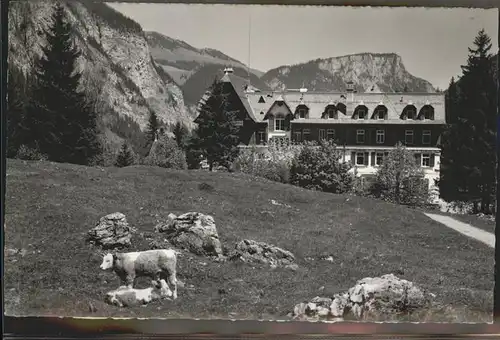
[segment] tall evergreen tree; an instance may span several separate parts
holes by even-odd
[[[124,167],[129,166],[134,164],[134,155],[127,142],[123,142],[122,146],[115,162],[115,166],[120,167]]]
[[[209,166],[209,170],[212,171],[215,164],[223,166],[229,169],[231,164],[238,155],[239,151],[238,145],[239,143],[239,128],[236,124],[236,111],[231,110],[228,99],[229,93],[225,88],[224,83],[217,79],[215,79],[210,89],[211,95],[201,108],[200,113],[196,121],[198,125],[196,132],[197,140],[195,143],[206,158]]]
[[[489,212],[495,190],[496,176],[496,113],[497,89],[492,56],[489,52],[491,48],[491,40],[482,29],[474,40],[474,47],[469,49],[467,64],[462,66],[463,75],[449,94],[450,111],[449,115],[451,122],[449,129],[443,136],[443,157],[444,167],[440,181],[440,189],[444,189],[442,195],[448,196],[448,200],[454,199],[474,202],[476,207],[480,202],[482,212]]]
[[[159,128],[159,122],[157,114],[154,110],[150,110],[150,113],[146,132],[147,140],[148,143],[152,144],[154,141]]]
[[[6,120],[7,130],[6,128],[7,136],[7,157],[15,157],[20,146],[26,142],[26,137],[22,130],[25,106],[24,103],[26,102],[27,98],[25,83],[26,79],[21,71],[13,65],[9,65],[7,78],[7,105]]]
[[[188,134],[188,130],[186,127],[182,122],[178,121],[173,128],[173,133],[175,137],[177,143],[180,148],[184,150],[186,149]]]
[[[60,3],[56,3],[51,25],[45,33],[47,45],[42,47],[43,55],[35,64],[34,71],[37,79],[32,94],[32,99],[26,113],[25,126],[29,132],[33,143],[37,143],[41,152],[47,155],[50,161],[88,165],[100,154],[101,149],[98,137],[97,115],[88,102],[84,93],[78,90],[81,74],[76,70],[77,60],[82,54],[72,40],[73,31],[71,26],[65,19],[64,8]]]

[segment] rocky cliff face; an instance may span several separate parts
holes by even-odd
[[[364,53],[324,59],[319,59],[305,63],[291,66],[283,66],[270,70],[260,78],[275,90],[281,90],[285,88],[299,88],[303,86],[311,90],[322,91],[345,91],[345,83],[349,80],[353,81],[358,91],[389,92],[404,91],[405,89],[412,92],[432,92],[436,89],[427,81],[411,75],[405,68],[400,56],[393,53],[382,54],[368,53]]]
[[[103,115],[103,120],[111,130],[117,116],[136,123],[143,131],[147,125],[150,109],[155,110],[163,123],[173,123],[180,120],[191,126],[191,119],[186,110],[181,89],[163,69],[154,62],[144,33],[140,25],[102,3],[68,1],[64,3],[69,21],[73,24],[75,42],[84,53],[78,63],[84,75],[81,85],[86,91],[98,96]],[[43,31],[50,23],[53,6],[53,1],[22,1],[9,3],[9,64],[22,69],[26,72],[31,72],[33,60],[41,55],[41,48],[44,44]]]

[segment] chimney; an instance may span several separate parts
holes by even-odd
[[[347,81],[346,84],[347,97],[346,100],[346,112],[352,113],[354,109],[354,83],[351,81]]]
[[[233,68],[231,67],[227,67],[224,69],[224,73],[227,74],[233,73]]]

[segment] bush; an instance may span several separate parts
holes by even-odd
[[[167,168],[183,170],[187,168],[186,156],[184,152],[179,148],[176,141],[172,139],[165,135],[153,143],[151,150],[149,154],[145,159],[145,165],[152,165]]]
[[[318,146],[314,143],[310,142],[306,142],[294,159],[291,168],[291,184],[293,184],[308,189],[334,193],[341,193],[352,192],[354,184],[354,175],[348,172],[351,168],[351,164],[341,162],[342,155],[337,149],[335,144],[331,141],[321,141]]]
[[[427,185],[424,180],[424,175],[422,170],[416,162],[413,152],[406,149],[402,144],[398,144],[395,149],[391,150],[380,168],[377,172],[375,178],[375,182],[371,189],[372,194],[376,197],[393,203],[414,206],[422,206],[427,204],[430,198],[430,194]]]
[[[235,160],[234,165],[235,170],[245,173],[265,178],[274,181],[284,183],[290,183],[290,168],[293,160],[297,152],[300,148],[289,143],[276,143],[271,141],[265,153],[258,152],[255,146],[250,148],[241,150],[237,159]]]
[[[29,147],[25,145],[21,145],[18,150],[15,158],[23,160],[44,161],[48,160],[48,156],[40,152],[40,150],[36,147]]]

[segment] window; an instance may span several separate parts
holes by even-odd
[[[413,130],[405,130],[405,144],[413,144],[414,140],[414,135]]]
[[[286,120],[282,117],[276,117],[275,120],[275,131],[284,131],[285,129],[284,125],[285,121]]]
[[[261,103],[265,103],[265,101],[263,97],[261,96],[258,102]]]
[[[366,110],[364,109],[359,109],[358,112],[358,119],[365,119],[366,117]]]
[[[425,120],[432,120],[432,110],[429,108],[424,108],[422,113]]]
[[[265,131],[259,131],[258,134],[258,142],[262,143],[263,142],[265,141],[266,135]]]
[[[304,119],[306,114],[306,110],[304,109],[300,109],[298,110],[299,116],[299,118]]]
[[[431,162],[430,157],[431,157],[430,154],[422,154],[422,161],[421,165],[424,167],[430,167]]]
[[[330,140],[334,139],[335,134],[335,130],[333,129],[328,129],[327,132],[327,139]]]
[[[308,129],[303,129],[303,140],[306,141],[310,140],[310,130]]]
[[[384,153],[382,152],[377,152],[375,156],[375,165],[377,166],[381,166],[383,162],[384,157]]]
[[[365,139],[365,130],[361,130],[361,129],[356,131],[356,142],[359,143],[364,143]]]
[[[294,132],[295,140],[295,141],[299,142],[301,141],[301,137],[302,135],[301,131],[296,131]]]
[[[380,120],[384,120],[385,118],[385,110],[383,109],[378,109],[376,112],[376,119]]]
[[[363,152],[358,152],[357,154],[356,152],[355,163],[355,164],[359,166],[360,165],[365,165],[365,153]]]
[[[328,109],[328,118],[333,119],[335,118],[335,110],[333,108],[329,108],[331,109]]]
[[[406,115],[407,119],[411,119],[411,120],[415,119],[416,112],[414,108],[409,108],[407,111]]]
[[[422,134],[422,143],[425,144],[430,144],[431,142],[431,131],[429,130],[424,130]]]
[[[383,144],[385,141],[385,131],[383,130],[377,130],[376,133],[376,143],[379,144]]]
[[[326,137],[325,129],[319,129],[319,138],[320,140],[324,140]]]

